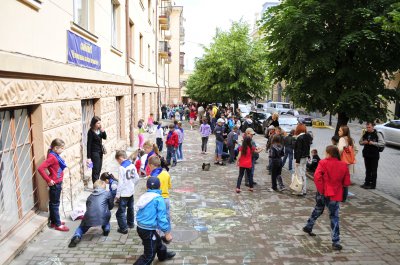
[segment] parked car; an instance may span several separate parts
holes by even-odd
[[[307,126],[312,126],[313,117],[311,116],[306,112],[301,110],[296,110],[292,109],[287,112],[286,113],[286,114],[291,115],[297,117],[297,118],[299,122],[304,124]]]
[[[240,110],[241,114],[241,118],[245,118],[248,114],[249,116],[250,110],[251,109],[247,106],[243,104],[239,104],[238,107]]]
[[[291,110],[291,106],[290,103],[284,102],[267,102],[265,103],[258,103],[257,106],[257,110],[267,112],[272,114],[272,113],[276,112],[279,114],[284,114],[288,111]]]
[[[263,124],[271,115],[270,113],[254,111],[251,111],[249,115],[250,119],[253,121],[254,127],[255,132],[262,134],[264,132],[263,128]]]
[[[381,134],[386,144],[394,145],[400,147],[400,120],[394,120],[375,126],[376,131]]]

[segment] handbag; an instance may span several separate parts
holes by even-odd
[[[294,191],[298,193],[300,193],[301,192],[303,187],[303,183],[302,179],[300,179],[297,173],[298,172],[296,172],[292,174],[292,181],[290,185],[290,188]]]
[[[342,202],[346,202],[348,195],[348,187],[343,187],[343,197]]]
[[[343,148],[343,151],[341,155],[341,161],[345,162],[347,164],[355,164],[355,156],[354,147],[349,145],[349,146]]]
[[[100,145],[102,146],[102,152],[104,155],[107,154],[107,150],[104,144]]]

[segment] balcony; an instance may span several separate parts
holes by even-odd
[[[160,41],[159,44],[159,55],[160,57],[165,59],[166,57],[167,59],[170,53],[169,51],[170,47],[167,41]]]
[[[164,39],[167,40],[171,40],[172,36],[171,31],[167,30],[169,31],[165,31],[164,34]]]
[[[168,30],[169,28],[170,19],[169,19],[171,11],[171,6],[163,6],[165,7],[160,7],[159,20],[160,26],[162,30]]]

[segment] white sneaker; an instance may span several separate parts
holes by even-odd
[[[275,192],[277,190],[271,189],[273,188],[268,188],[268,191],[271,192]]]

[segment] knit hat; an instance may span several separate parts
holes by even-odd
[[[158,178],[159,177],[150,177],[147,181],[147,185],[146,183],[147,188],[152,190],[159,189],[160,187],[160,182]]]

